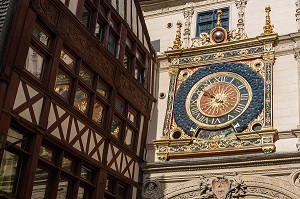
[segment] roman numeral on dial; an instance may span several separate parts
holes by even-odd
[[[242,104],[238,104],[238,105],[235,109],[236,112],[241,113],[244,109],[246,105]]]

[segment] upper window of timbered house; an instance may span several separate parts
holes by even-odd
[[[115,110],[111,128],[111,134],[122,142],[127,146],[133,150],[135,150],[136,149],[137,139],[139,135],[139,128],[140,118],[138,113],[133,107],[129,105],[129,103],[119,97],[118,97],[115,103]]]
[[[33,27],[32,38],[31,43],[28,49],[27,55],[24,68],[32,75],[40,80],[42,80],[42,78],[45,68],[49,65],[49,61],[51,58],[50,43],[51,45],[51,37],[48,31],[47,31],[38,24],[35,24],[34,29]]]
[[[59,95],[65,99],[67,103],[71,103],[76,109],[85,115],[99,125],[102,126],[109,106],[109,94],[110,90],[109,86],[102,81],[101,77],[86,64],[73,53],[65,48],[62,48],[60,55],[60,63],[57,71],[55,83],[54,87],[54,91]]]
[[[149,47],[145,35],[141,17],[136,10],[137,8],[134,1],[125,1],[115,0],[109,1],[89,0],[85,0],[79,4],[79,3],[60,0],[72,11],[76,5],[76,12],[73,12],[86,28],[95,36],[112,55],[118,59],[132,76],[141,84],[145,86],[150,84],[145,83],[146,79],[147,69],[153,66],[148,66],[149,60],[148,61]],[[69,53],[65,52],[66,60]],[[121,44],[126,44],[125,47]]]

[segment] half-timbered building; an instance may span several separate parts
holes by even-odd
[[[147,131],[154,99],[155,85],[155,58],[138,0],[20,0],[5,0],[0,2],[0,122],[0,198],[108,198],[140,198],[142,182],[140,165],[143,161]]]

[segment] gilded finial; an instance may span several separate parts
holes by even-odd
[[[221,27],[222,26],[221,22],[221,18],[222,12],[223,11],[219,10],[217,12],[217,20],[216,27]]]
[[[266,15],[266,23],[264,27],[263,26],[264,32],[264,34],[269,34],[273,33],[273,26],[271,25],[271,21],[270,16],[271,8],[269,4],[265,9]]]
[[[174,51],[176,49],[180,49],[181,47],[181,29],[182,25],[181,21],[178,21],[177,24],[177,28],[175,40],[173,43],[173,47]]]

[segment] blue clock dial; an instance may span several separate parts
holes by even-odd
[[[238,63],[227,63],[223,64],[217,64],[211,65],[197,69],[190,77],[181,84],[175,97],[174,106],[174,117],[177,124],[180,127],[191,136],[195,134],[199,129],[218,130],[232,125],[236,126],[236,130],[239,132],[246,128],[249,122],[256,118],[262,110],[264,101],[264,82],[261,76],[244,64]]]

